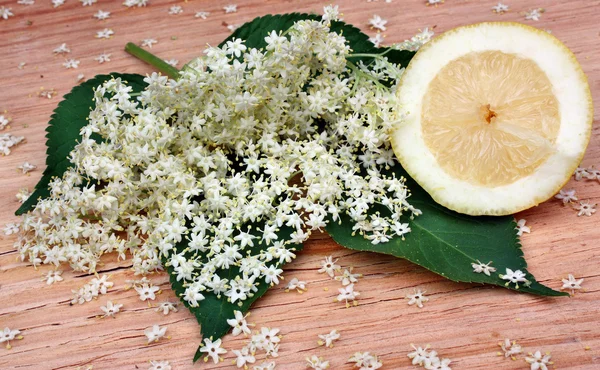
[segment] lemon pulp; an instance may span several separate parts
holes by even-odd
[[[554,151],[554,146],[560,126],[559,104],[547,76],[534,61],[513,54],[495,51],[472,52],[451,61],[440,70],[430,83],[424,96],[421,113],[423,139],[442,169],[456,178],[472,184],[493,187],[512,183],[533,173]]]

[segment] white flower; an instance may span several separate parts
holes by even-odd
[[[306,282],[298,280],[297,278],[292,278],[288,283],[286,287],[285,291],[288,292],[291,290],[295,290],[299,293],[301,294],[307,291],[306,284]]]
[[[103,53],[94,59],[97,61],[101,64],[105,62],[109,62],[112,54],[107,53]]]
[[[13,223],[7,223],[5,226],[4,230],[4,234],[8,236],[8,235],[17,234],[19,231],[19,224]]]
[[[171,6],[169,9],[169,10],[168,14],[173,15],[175,15],[183,13],[183,8],[180,6]]]
[[[35,0],[18,0],[17,3],[17,4],[24,5],[33,5],[35,2]]]
[[[53,7],[56,8],[64,4],[65,0],[52,0]]]
[[[541,14],[544,10],[540,8],[536,9],[533,9],[525,13],[525,18],[526,20],[530,20],[539,21],[540,17],[541,19]]]
[[[319,370],[324,370],[329,368],[329,361],[322,360],[324,359],[316,356],[317,355],[312,355],[311,357],[307,357],[306,359],[307,363],[307,367],[312,369]]]
[[[152,342],[156,342],[163,337],[164,337],[167,329],[167,327],[165,326],[161,328],[159,325],[156,324],[144,330],[144,334],[145,334],[148,340],[148,345]]]
[[[353,267],[348,268],[350,269],[344,269],[342,275],[335,276],[334,280],[339,281],[341,281],[342,285],[344,286],[358,282],[358,278],[362,277],[362,274],[354,274],[352,273]]]
[[[3,20],[8,20],[9,16],[10,17],[15,15],[11,12],[11,8],[10,8],[3,6],[1,7],[0,8],[0,18],[5,19]]]
[[[562,189],[555,196],[556,199],[562,200],[563,204],[572,203],[570,202],[577,201],[578,199],[575,194],[577,192],[573,189],[566,190]]]
[[[495,13],[504,14],[502,13],[508,12],[509,8],[509,6],[499,2],[498,4],[492,7],[492,11]]]
[[[169,361],[150,361],[150,368],[149,366],[148,370],[172,370],[172,368],[170,365]]]
[[[337,330],[333,329],[330,333],[326,334],[318,335],[320,339],[318,342],[319,345],[325,345],[325,347],[333,348],[333,342],[341,337]]]
[[[517,341],[511,341],[510,339],[506,338],[503,343],[502,341],[498,344],[501,348],[504,354],[505,358],[511,357],[509,358],[515,359],[515,355],[518,354],[522,353],[522,347],[515,342]]]
[[[151,47],[158,42],[157,40],[152,38],[150,38],[142,40],[141,45],[143,47],[153,48]]]
[[[1,134],[0,137],[0,155],[9,155],[11,152],[10,148],[17,145],[22,142],[25,138],[23,137],[18,137],[11,134]]]
[[[0,331],[0,343],[2,343],[7,342],[6,347],[7,349],[11,349],[10,341],[15,339],[19,339],[19,340],[23,338],[23,336],[19,335],[22,333],[18,330],[11,330],[10,328],[6,327],[5,327],[3,331]]]
[[[173,312],[177,312],[178,310],[176,306],[179,304],[176,301],[175,303],[168,301],[164,301],[166,302],[162,302],[156,307],[155,311],[157,312],[161,312],[162,310],[163,315],[168,315],[171,311]]]
[[[210,12],[200,11],[201,12],[197,12],[196,11],[195,18],[207,19],[207,18],[210,14]]]
[[[405,41],[401,43],[392,45],[392,48],[399,50],[406,50],[415,51],[425,44],[430,41],[434,34],[435,33],[428,28],[424,28],[424,29],[410,39]]]
[[[514,271],[508,268],[506,268],[506,274],[502,275],[502,274],[499,275],[501,279],[508,280],[508,282],[504,285],[508,286],[511,283],[517,284],[516,285],[517,290],[519,286],[518,284],[521,282],[526,284],[529,282],[526,278],[526,274],[524,273],[520,270],[516,270]]]
[[[375,47],[380,47],[383,41],[384,41],[384,37],[379,32],[373,37],[369,38],[369,41],[373,43]]]
[[[266,362],[260,365],[256,365],[252,368],[255,370],[274,370],[276,366],[276,363],[274,362]]]
[[[0,115],[0,131],[6,128],[6,127],[10,122],[10,120],[3,115]]]
[[[385,25],[387,24],[387,20],[383,19],[378,15],[373,15],[373,17],[369,20],[369,24],[373,27],[372,28],[378,29],[382,31],[386,31],[386,29]]]
[[[80,1],[82,4],[82,6],[90,6],[97,2],[97,0],[80,0]]]
[[[99,20],[104,20],[109,18],[111,13],[108,11],[98,10],[94,15],[95,18]]]
[[[23,172],[21,173],[26,174],[32,171],[37,168],[37,166],[29,163],[30,162],[24,162],[21,166],[17,167]]]
[[[582,215],[588,216],[592,216],[596,211],[596,204],[593,204],[586,200],[587,201],[580,201],[578,205],[574,205],[573,208],[578,211],[578,216],[584,216]]]
[[[227,319],[227,323],[233,328],[232,333],[233,337],[243,333],[246,335],[252,334],[250,329],[249,326],[255,326],[252,324],[248,324],[245,319],[248,315],[244,316],[242,312],[238,311],[234,311],[235,319]]]
[[[575,292],[575,290],[579,290],[583,288],[580,287],[584,280],[583,278],[578,280],[574,278],[573,274],[568,274],[568,279],[562,279],[563,286],[560,288],[563,290],[571,290],[571,292],[572,296]]]
[[[63,64],[63,66],[67,69],[77,69],[81,61],[73,59],[67,59]]]
[[[339,294],[337,297],[337,301],[341,302],[344,301],[346,302],[346,307],[350,307],[348,301],[355,301],[356,299],[360,294],[358,291],[354,291],[354,284],[351,284],[343,288],[338,288]]]
[[[579,181],[584,178],[587,178],[589,174],[586,168],[579,167],[578,166],[573,175],[575,180],[578,181]]]
[[[328,22],[332,21],[341,20],[339,17],[340,15],[339,10],[339,6],[337,5],[328,5],[330,6],[325,6],[323,9],[323,13],[322,17],[323,21]]]
[[[451,360],[446,358],[440,360],[438,357],[431,357],[425,360],[424,368],[428,370],[451,370],[450,366]]]
[[[63,277],[61,276],[63,271],[61,270],[51,270],[46,273],[46,275],[41,280],[46,281],[47,285],[50,285],[56,282],[58,282],[63,281]]]
[[[103,38],[107,39],[114,35],[114,31],[113,30],[108,28],[104,28],[103,30],[99,31],[96,32],[96,38]]]
[[[360,368],[360,370],[365,370],[378,369],[382,367],[383,363],[378,360],[377,356],[372,355],[368,352],[356,352],[347,362],[354,362],[356,368]]]
[[[237,5],[233,4],[229,5],[227,5],[223,7],[224,10],[226,14],[228,13],[232,13],[237,12]]]
[[[420,289],[416,290],[414,294],[410,294],[406,295],[406,299],[409,299],[408,304],[411,305],[417,304],[417,307],[421,308],[423,307],[423,303],[429,301],[429,300],[430,299],[423,294],[427,291],[422,291]]]
[[[488,276],[490,276],[490,273],[496,271],[496,268],[490,266],[492,262],[492,261],[486,264],[481,263],[478,259],[476,263],[471,263],[473,270],[473,272],[478,273],[483,273]]]
[[[429,345],[424,348],[420,347],[421,346],[417,347],[413,344],[410,346],[415,350],[407,355],[412,361],[412,365],[419,365],[423,366],[426,361],[431,358],[437,356],[437,353],[434,351],[428,351]]]
[[[255,362],[256,360],[253,354],[249,352],[249,348],[246,346],[239,350],[234,350],[232,351],[237,357],[235,361],[237,367],[239,368],[243,367],[246,369],[248,368],[247,364],[251,364]]]
[[[168,59],[170,60],[165,60],[166,63],[174,67],[176,67],[179,62],[179,60],[175,59]]]
[[[20,203],[24,203],[29,197],[32,194],[25,188],[23,188],[19,190],[19,191],[16,195],[16,197]]]
[[[530,364],[530,370],[548,370],[547,364],[548,365],[554,364],[551,360],[551,355],[548,351],[544,356],[539,350],[534,353],[529,353],[529,356],[525,358],[525,361]]]
[[[139,295],[140,300],[145,301],[149,299],[151,300],[155,300],[156,296],[155,295],[156,292],[160,290],[160,288],[153,285],[143,284],[140,286],[135,286],[134,289],[136,290]]]
[[[342,268],[334,263],[337,262],[337,258],[334,262],[332,256],[327,256],[329,257],[325,257],[324,261],[321,262],[321,268],[317,271],[320,273],[326,273],[332,278],[336,277],[335,276],[335,271],[338,271]]]
[[[431,5],[435,5],[444,3],[444,0],[427,0],[426,3],[427,6]]]
[[[200,352],[206,353],[205,362],[207,361],[209,357],[212,359],[215,364],[216,364],[223,359],[219,355],[227,353],[227,349],[221,348],[221,339],[217,339],[214,343],[210,338],[204,338],[204,345],[200,347]]]
[[[110,316],[115,317],[116,313],[118,313],[119,312],[121,307],[123,307],[123,304],[114,304],[112,301],[108,300],[105,306],[101,306],[100,308],[104,313],[103,317],[107,317]]]
[[[517,231],[517,236],[522,236],[523,233],[530,233],[531,230],[530,227],[526,226],[526,221],[525,219],[521,219],[519,220],[518,220],[516,229]]]

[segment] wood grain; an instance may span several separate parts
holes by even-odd
[[[552,200],[517,216],[526,218],[533,232],[523,237],[523,249],[531,270],[541,282],[557,289],[568,272],[585,279],[585,291],[571,298],[546,299],[485,286],[452,283],[417,266],[389,257],[343,250],[324,234],[311,240],[297,260],[286,267],[286,278],[297,277],[310,283],[307,294],[285,293],[282,287],[272,289],[253,309],[250,320],[258,326],[280,327],[283,335],[278,369],[303,369],[305,356],[315,354],[329,359],[333,369],[352,369],[345,361],[356,351],[369,351],[380,355],[386,369],[415,369],[406,357],[411,344],[431,344],[441,356],[453,358],[453,369],[527,369],[522,355],[515,363],[497,355],[497,343],[504,338],[516,339],[528,351],[551,351],[557,369],[600,369],[600,240],[599,214],[579,219],[574,211]],[[100,1],[92,7],[83,7],[79,1],[68,0],[61,8],[53,9],[48,0],[25,6],[2,0],[0,5],[11,7],[16,16],[0,21],[0,111],[6,110],[13,121],[7,132],[26,137],[26,142],[15,149],[10,156],[0,157],[0,226],[17,219],[13,214],[19,204],[14,196],[20,188],[32,189],[40,176],[45,160],[44,129],[61,96],[75,85],[79,72],[88,76],[115,71],[146,74],[152,69],[123,52],[124,43],[152,37],[160,41],[151,51],[166,59],[175,58],[184,63],[200,53],[205,44],[216,44],[230,33],[225,25],[242,23],[262,14],[295,11],[321,11],[322,1],[238,0],[238,13],[224,14],[224,1],[152,1],[147,8],[126,9],[119,1]],[[0,369],[74,369],[92,364],[95,369],[147,369],[149,360],[169,360],[174,369],[208,368],[217,369],[233,368],[231,352],[220,365],[190,363],[194,352],[201,339],[196,321],[185,309],[164,317],[139,300],[135,291],[125,289],[125,280],[133,278],[126,262],[119,262],[111,255],[99,271],[110,274],[115,284],[108,295],[84,305],[70,306],[71,291],[88,281],[91,277],[66,270],[64,282],[49,286],[40,280],[47,267],[37,270],[17,260],[11,236],[0,240],[0,326],[20,329],[26,338],[14,342],[11,350],[0,348]],[[507,20],[525,22],[550,31],[574,51],[589,79],[595,103],[600,98],[599,1],[507,0],[512,10],[503,16],[490,12],[495,1],[446,0],[445,5],[426,7],[423,0],[368,1],[340,1],[345,20],[374,35],[367,21],[375,13],[389,20],[386,41],[395,43],[413,35],[419,28],[434,27],[438,33],[460,25],[482,21]],[[356,287],[361,293],[360,305],[349,309],[332,302],[339,284],[317,273],[319,260],[330,254],[365,276]],[[567,185],[576,189],[580,199],[600,200],[599,182],[572,182]],[[155,323],[167,326],[170,339],[146,346],[143,330]],[[594,132],[583,165],[600,164],[600,138],[596,113]],[[422,310],[408,305],[404,297],[415,288],[426,289],[431,299]],[[65,41],[73,52],[66,57],[81,60],[78,70],[62,68],[65,57],[52,55],[52,50]],[[125,305],[116,319],[98,319],[99,307],[109,299]],[[332,350],[317,346],[317,336],[336,328],[343,335]],[[164,290],[158,300],[175,299],[163,273],[150,278]],[[525,21],[522,13],[536,6],[547,9],[539,22]],[[238,349],[245,345],[245,338],[228,336],[223,340],[227,349]],[[26,160],[40,167],[28,177],[15,169]],[[110,40],[95,39],[95,32],[107,27],[116,32]],[[58,96],[49,100],[36,96],[40,89],[56,89]],[[91,16],[99,9],[111,11],[111,18],[100,22]],[[103,52],[112,53],[111,63],[99,64],[93,59]],[[184,14],[168,15],[169,6],[183,5]],[[194,18],[195,11],[210,11],[208,20]],[[27,63],[24,69],[16,68],[22,61]]]

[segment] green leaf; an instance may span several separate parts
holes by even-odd
[[[26,200],[16,212],[17,216],[29,211],[34,208],[39,199],[44,199],[50,196],[49,184],[54,177],[61,177],[72,165],[68,158],[69,154],[76,146],[81,136],[79,130],[88,123],[87,118],[94,105],[94,88],[113,78],[121,78],[133,88],[133,92],[140,92],[148,85],[143,81],[144,76],[133,74],[123,74],[113,73],[109,75],[99,75],[73,88],[58,105],[53,114],[47,128],[46,140],[47,151],[46,168],[32,195]]]
[[[167,266],[170,278],[171,287],[186,307],[193,313],[201,327],[201,335],[205,338],[212,338],[215,340],[225,335],[232,328],[226,321],[235,317],[234,311],[239,311],[246,313],[254,302],[259,298],[265,294],[270,287],[264,280],[260,280],[257,286],[257,290],[252,297],[248,297],[241,306],[236,303],[228,302],[225,296],[217,296],[212,292],[206,291],[202,292],[205,298],[200,302],[198,307],[191,307],[185,300],[181,298],[185,293],[185,288],[183,280],[177,281],[176,276],[171,266]],[[222,273],[218,273],[221,278],[232,279],[239,275],[239,268],[234,266]],[[250,248],[245,249],[245,252],[255,256],[262,251],[266,251],[268,247],[261,242]],[[279,238],[287,238],[293,230],[287,227],[282,227],[277,233]],[[187,248],[187,244],[185,240],[175,246],[175,253],[181,253]],[[294,249],[296,253],[302,249],[302,245],[290,245],[287,249]],[[198,348],[194,357],[194,362],[198,360],[202,355]],[[263,225],[252,225],[252,230],[258,230]],[[205,254],[202,258],[208,258]],[[279,267],[282,265],[275,264]]]
[[[411,220],[403,220],[409,223],[412,231],[405,236],[405,240],[397,237],[386,243],[374,245],[360,235],[352,235],[352,221],[348,216],[342,217],[341,224],[332,222],[327,225],[327,231],[337,243],[349,249],[382,253],[406,259],[451,280],[459,282],[484,283],[515,289],[515,284],[506,285],[506,281],[500,278],[498,274],[504,274],[506,268],[524,271],[531,284],[527,286],[520,285],[518,291],[547,296],[560,296],[569,294],[553,290],[537,282],[534,277],[526,270],[527,266],[515,228],[516,224],[512,216],[494,217],[476,217],[459,214],[438,204],[397,164],[392,170],[397,178],[404,177],[408,188],[411,192],[409,202],[424,213]],[[493,260],[492,266],[498,270],[489,277],[482,273],[474,273],[471,264],[478,260],[485,264]],[[390,212],[382,206],[373,211]]]

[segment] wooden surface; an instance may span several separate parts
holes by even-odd
[[[389,257],[341,249],[325,235],[310,240],[297,260],[286,267],[285,276],[307,281],[309,290],[306,294],[285,293],[283,287],[276,287],[255,305],[249,320],[258,326],[280,327],[283,336],[277,369],[304,369],[304,358],[313,354],[329,359],[333,369],[352,369],[345,361],[356,351],[369,351],[380,356],[386,369],[415,369],[406,356],[412,343],[420,345],[431,344],[441,356],[453,359],[453,369],[528,369],[522,355],[514,362],[497,355],[497,343],[504,338],[516,339],[527,351],[551,351],[557,369],[600,369],[600,212],[591,217],[578,218],[574,211],[553,200],[517,216],[526,218],[533,231],[523,237],[523,249],[532,273],[543,283],[557,289],[568,272],[585,279],[584,291],[571,298],[546,299],[485,286],[452,283],[417,266]],[[0,225],[17,220],[13,213],[19,205],[14,196],[21,187],[34,188],[45,162],[44,129],[60,98],[76,84],[77,74],[84,73],[86,77],[114,71],[146,74],[152,69],[122,51],[126,42],[155,37],[159,42],[151,50],[163,59],[178,58],[181,65],[202,52],[204,44],[216,44],[229,34],[226,24],[239,24],[267,13],[297,11],[322,11],[322,1],[239,0],[237,13],[225,14],[222,1],[154,1],[146,8],[127,9],[118,1],[100,1],[93,6],[84,8],[79,1],[69,0],[56,10],[45,0],[28,7],[4,0],[0,4],[11,7],[16,16],[0,21],[0,111],[6,110],[13,121],[10,128],[2,131],[25,136],[27,141],[13,150],[12,155],[0,158]],[[14,342],[11,351],[0,347],[0,369],[74,369],[91,365],[96,369],[147,369],[149,360],[169,360],[174,369],[209,368],[233,368],[231,351],[220,365],[190,363],[200,339],[198,323],[185,309],[164,317],[139,300],[134,290],[124,290],[125,280],[133,277],[126,262],[118,262],[112,255],[98,272],[110,274],[115,286],[97,301],[70,307],[71,292],[91,279],[66,268],[65,281],[48,287],[40,276],[50,268],[35,269],[17,260],[12,237],[0,238],[0,328],[21,329],[25,339]],[[505,1],[512,9],[502,16],[491,12],[494,1],[449,0],[437,7],[426,7],[423,0],[368,1],[339,2],[344,18],[374,36],[367,20],[375,13],[389,20],[386,41],[395,43],[415,34],[420,27],[435,27],[437,34],[456,26],[482,21],[507,20],[524,22],[551,31],[574,51],[589,79],[596,106],[600,100],[599,1],[555,1]],[[355,272],[365,274],[356,287],[361,293],[359,306],[348,309],[334,301],[339,283],[317,273],[319,261],[332,253],[342,266],[355,266]],[[581,199],[600,201],[600,185],[597,181],[572,182],[567,186],[575,188]],[[153,324],[166,325],[171,339],[147,346],[143,330]],[[583,165],[600,164],[600,137],[596,112],[594,132]],[[422,310],[408,305],[405,296],[416,288],[425,289],[431,299]],[[81,60],[79,69],[64,69],[64,56],[54,56],[52,50],[65,41],[73,52],[65,57]],[[125,305],[116,319],[99,319],[100,308],[109,299]],[[336,328],[342,336],[332,350],[317,346],[317,336]],[[163,273],[150,278],[164,290],[158,300],[175,299]],[[525,21],[523,12],[540,7],[547,9],[539,22]],[[225,348],[238,349],[247,343],[243,337],[224,337]],[[29,177],[15,170],[25,160],[40,166]],[[107,27],[116,33],[110,40],[95,39],[95,32]],[[40,89],[55,89],[59,96],[49,100],[36,96]],[[100,22],[91,16],[99,9],[111,11],[111,18]],[[112,53],[111,62],[100,64],[93,59],[103,52]],[[184,14],[168,15],[169,6],[183,5]],[[208,20],[194,18],[195,11],[210,11]],[[27,63],[24,69],[16,68],[22,61]]]

